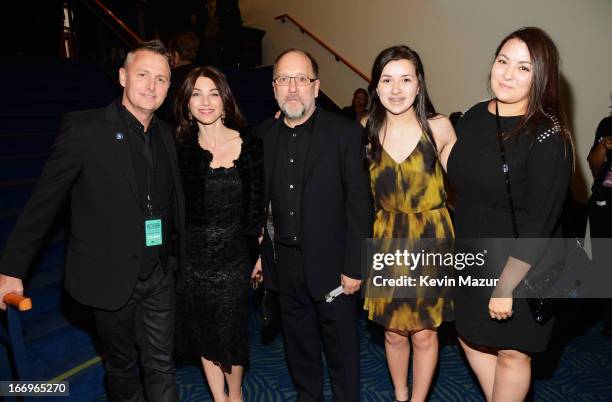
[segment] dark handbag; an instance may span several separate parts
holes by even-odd
[[[583,245],[576,235],[575,229],[573,238],[563,239],[567,243],[565,248],[567,252],[566,256],[551,267],[548,267],[544,273],[533,278],[524,278],[520,285],[523,291],[527,296],[526,300],[532,316],[537,323],[543,325],[555,315],[559,299],[578,297],[578,291],[581,284],[581,270],[587,269],[592,262],[584,250]],[[519,237],[509,175],[509,166],[506,160],[499,118],[497,102],[496,100],[496,115],[497,135],[505,180],[513,227],[514,237]],[[567,217],[570,224],[569,215]]]
[[[261,318],[263,327],[270,327],[274,324],[275,320],[279,320],[280,310],[278,296],[276,292],[264,289],[261,302]]]
[[[558,239],[565,242],[566,257],[547,269],[545,273],[529,280],[524,279],[521,285],[527,291],[527,295],[535,296],[527,298],[527,302],[536,322],[542,324],[549,320],[555,313],[557,306],[562,299],[575,299],[579,297],[583,280],[586,275],[590,275],[592,261],[588,256],[581,241],[572,229],[573,237],[565,239]],[[572,226],[568,212],[564,210],[564,216]]]
[[[280,328],[280,307],[278,297],[278,293],[272,290],[265,289],[259,285],[263,282],[261,274],[251,279],[251,283],[254,293],[253,295],[255,303],[259,305],[263,343],[266,344],[273,341]]]
[[[265,344],[271,343],[275,338],[281,328],[281,322],[279,298],[278,293],[272,290],[264,289],[263,292],[260,305],[260,311],[262,334],[262,342]]]

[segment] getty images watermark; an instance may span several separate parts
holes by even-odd
[[[370,298],[392,298],[396,299],[422,297],[430,298],[449,297],[454,292],[470,292],[488,299],[500,284],[499,279],[502,271],[514,268],[506,263],[511,256],[532,266],[525,277],[536,288],[552,297],[612,298],[612,287],[600,285],[612,280],[612,270],[599,269],[584,262],[568,276],[567,257],[576,250],[575,239],[555,238],[521,238],[438,239],[426,238],[415,240],[400,238],[387,239],[367,239],[362,254],[362,277],[364,281],[362,288],[363,296]],[[534,297],[533,294],[522,293],[517,285],[512,297]],[[612,239],[596,239],[607,244],[612,250]]]
[[[498,278],[484,278],[471,275],[450,276],[447,274],[440,277],[439,273],[453,269],[461,271],[467,268],[482,267],[486,264],[487,249],[480,252],[427,252],[423,249],[417,252],[406,249],[398,249],[393,252],[377,252],[372,255],[372,270],[371,281],[374,287],[418,287],[447,287],[464,286],[493,287],[497,286]],[[388,277],[384,274],[376,271],[391,270],[410,271],[395,277]],[[428,266],[437,270],[429,274],[423,273]],[[439,245],[443,243],[433,241]],[[417,275],[413,275],[416,270]]]

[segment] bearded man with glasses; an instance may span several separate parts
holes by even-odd
[[[297,394],[297,401],[323,401],[323,369],[321,339],[325,348],[334,401],[359,401],[359,349],[357,327],[361,260],[361,239],[371,237],[373,210],[368,174],[364,164],[364,149],[361,125],[342,116],[318,108],[315,101],[319,91],[318,65],[312,56],[302,50],[288,49],[277,58],[274,66],[273,89],[283,117],[263,122],[255,132],[264,141],[265,205],[271,205],[274,224],[274,239],[264,235],[262,254],[264,282],[266,288],[278,291],[286,353],[289,369]],[[325,295],[341,285],[344,293],[331,302],[326,302]]]

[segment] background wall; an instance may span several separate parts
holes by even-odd
[[[277,54],[289,47],[302,48],[312,53],[321,66],[322,89],[340,106],[350,104],[353,90],[368,84],[291,24],[275,21],[273,17],[286,13],[294,17],[368,75],[374,58],[383,48],[400,43],[406,44],[418,51],[425,66],[429,91],[436,108],[446,115],[458,110],[464,111],[475,103],[487,97],[487,77],[494,50],[504,36],[521,26],[537,26],[546,30],[556,43],[561,55],[567,103],[577,146],[577,170],[573,186],[579,198],[586,199],[592,178],[586,160],[598,122],[610,112],[612,89],[612,0],[515,0],[511,2],[495,0],[277,0],[239,0],[245,25],[266,30],[263,54],[264,64],[272,64]]]

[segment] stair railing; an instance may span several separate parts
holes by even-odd
[[[335,50],[310,30],[304,26],[304,24],[299,21],[295,18],[288,14],[284,14],[275,17],[275,20],[279,20],[283,23],[290,21],[298,27],[302,33],[307,35],[315,41],[334,56],[337,62],[341,62],[358,75],[362,78],[369,83],[371,81],[369,76],[363,72],[353,64]]]
[[[72,57],[81,60],[88,60],[97,63],[111,76],[116,76],[117,69],[122,63],[124,58],[128,51],[144,40],[100,0],[65,0],[65,11],[64,34],[67,49],[72,49]]]
[[[96,6],[106,15],[111,19],[116,26],[121,28],[129,37],[132,43],[128,44],[134,45],[144,40],[132,30],[119,18],[107,7],[99,0],[80,0],[80,2],[85,4],[92,3]]]

